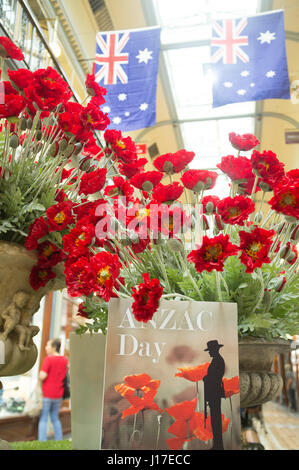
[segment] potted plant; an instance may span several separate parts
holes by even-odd
[[[3,242],[15,243],[33,255],[36,261],[29,276],[32,292],[53,288],[51,282],[57,278],[56,268],[63,266],[63,277],[69,296],[81,299],[78,314],[84,321],[76,333],[105,331],[107,323],[107,307],[109,299],[114,296],[132,298],[134,318],[147,323],[157,311],[160,299],[195,300],[238,303],[240,344],[244,338],[274,342],[298,332],[298,297],[297,252],[299,205],[298,169],[285,172],[283,164],[272,151],[254,151],[259,142],[252,134],[228,135],[236,154],[222,157],[218,169],[226,175],[231,194],[224,198],[211,194],[219,174],[215,171],[188,169],[196,154],[184,149],[156,157],[153,168],[146,169],[147,159],[138,158],[135,145],[130,137],[124,137],[120,131],[108,128],[110,118],[99,109],[104,102],[105,90],[96,83],[92,75],[87,76],[86,85],[90,98],[87,105],[72,102],[68,86],[52,68],[31,73],[27,70],[8,71],[9,80],[4,82],[5,102],[0,105],[0,116],[3,120],[2,137],[0,190],[1,214],[0,237]],[[103,131],[97,142],[94,137],[94,131]],[[250,158],[240,154],[253,150]],[[256,203],[257,194],[261,194],[260,203]]]

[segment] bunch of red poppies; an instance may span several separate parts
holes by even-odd
[[[4,103],[0,104],[0,118],[6,118],[3,128],[11,147],[16,151],[8,159],[20,157],[25,146],[40,161],[54,168],[56,194],[54,203],[30,225],[25,245],[28,250],[36,250],[38,261],[31,274],[31,286],[37,290],[56,276],[54,267],[63,262],[66,284],[70,296],[96,298],[106,302],[113,296],[131,297],[133,312],[138,320],[146,322],[152,318],[164,296],[183,297],[174,280],[173,273],[175,269],[189,278],[196,292],[197,298],[201,298],[198,280],[207,272],[224,272],[227,257],[237,256],[249,274],[276,259],[287,260],[292,277],[296,270],[298,254],[295,245],[298,238],[297,222],[299,217],[299,170],[292,170],[285,173],[284,166],[272,151],[253,151],[251,157],[242,156],[240,152],[253,150],[260,142],[251,134],[238,135],[230,132],[229,140],[239,154],[223,156],[217,167],[229,179],[230,195],[224,198],[211,194],[219,179],[219,171],[193,169],[189,167],[195,157],[195,153],[184,149],[157,157],[151,167],[146,158],[139,158],[133,140],[116,129],[107,129],[109,118],[100,108],[105,101],[106,90],[97,84],[93,74],[87,75],[86,88],[89,99],[85,105],[70,101],[72,95],[65,81],[52,67],[32,72],[22,68],[16,71],[8,70],[9,81],[4,81]],[[6,39],[0,38],[0,56],[22,60],[23,53]],[[195,219],[197,206],[202,207],[202,242],[197,245],[192,241],[199,235]],[[265,194],[272,191],[274,196],[267,202],[270,212],[265,218],[261,211]],[[291,263],[281,251],[288,242],[290,246]],[[0,179],[9,177],[5,166],[0,161]],[[263,194],[259,211],[256,206],[257,193]],[[101,138],[97,140],[94,131],[102,131]],[[269,224],[271,217],[275,224]]]

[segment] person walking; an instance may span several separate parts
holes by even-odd
[[[54,436],[55,440],[62,440],[63,436],[61,423],[59,418],[59,414],[64,390],[63,383],[68,370],[68,359],[60,354],[61,342],[59,338],[47,341],[46,350],[47,355],[43,362],[39,375],[39,379],[41,383],[43,398],[43,404],[38,427],[38,441],[47,441],[47,426],[49,414],[54,428]]]
[[[225,398],[223,382],[222,381],[225,370],[225,363],[223,357],[220,355],[219,350],[224,345],[219,344],[217,340],[212,340],[207,342],[207,348],[203,351],[208,351],[212,359],[212,360],[208,368],[207,375],[203,378],[204,382],[205,420],[206,418],[206,405],[209,405],[210,410],[212,433],[213,431],[213,446],[211,450],[224,450],[223,444],[222,433],[221,401],[221,398]]]
[[[286,364],[285,367],[286,388],[287,393],[291,410],[295,412],[297,411],[296,394],[296,381],[294,373],[292,368],[290,364]]]

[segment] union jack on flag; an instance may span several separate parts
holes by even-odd
[[[101,67],[96,74],[96,81],[100,82],[104,76],[104,85],[111,85],[116,84],[118,78],[125,85],[128,81],[128,77],[122,65],[123,64],[128,64],[130,54],[122,52],[129,39],[129,33],[125,33],[120,37],[120,33],[116,32],[112,32],[105,41],[101,34],[97,34],[97,44],[100,52],[96,53],[95,63]]]
[[[284,12],[280,10],[245,18],[229,19],[214,22],[212,27],[211,48],[211,64],[213,75],[213,107],[219,107],[227,104],[268,99],[290,99],[290,88],[285,43]]]
[[[106,102],[102,110],[108,113],[111,123],[108,127],[126,131],[141,129],[156,124],[156,92],[160,46],[160,36],[161,28],[155,27],[135,30],[114,31],[98,33],[96,39],[96,55],[94,65],[95,80],[102,86],[107,89]]]
[[[241,47],[248,46],[248,36],[241,36],[241,33],[247,24],[247,19],[245,18],[240,20],[231,20],[233,19],[224,20],[220,26],[217,22],[214,22],[213,27],[218,37],[213,37],[211,41],[211,45],[215,46],[219,49],[212,55],[212,62],[217,62],[223,57],[223,63],[228,64],[233,64],[237,63],[237,58],[238,58],[245,63],[249,61],[249,57]]]

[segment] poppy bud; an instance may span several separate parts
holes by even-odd
[[[20,121],[20,128],[23,132],[24,131],[27,129],[27,120],[24,118],[23,117]]]
[[[291,251],[285,258],[286,261],[290,263],[296,256],[296,253],[293,251]]]
[[[33,122],[31,117],[27,119],[27,128],[30,129],[32,128]]]
[[[65,150],[64,152],[66,156],[67,157],[71,157],[71,156],[73,153],[75,149],[75,148],[74,144],[69,144]]]
[[[285,258],[287,255],[290,249],[290,247],[286,245],[284,245],[279,251],[279,255],[281,258]]]
[[[295,242],[297,242],[299,239],[299,225],[297,225],[293,231],[290,238]]]
[[[286,277],[281,277],[277,279],[274,284],[273,287],[276,292],[281,292],[281,291],[286,283]]]
[[[59,145],[59,149],[60,151],[64,151],[67,147],[68,143],[67,143],[66,139],[62,139],[61,141],[60,139]]]
[[[42,131],[41,130],[37,130],[35,134],[35,139],[37,140],[41,140],[41,139],[43,135]]]
[[[87,157],[86,157],[82,159],[79,164],[79,169],[83,171],[88,171],[90,169],[91,159]]]
[[[12,136],[10,138],[9,142],[9,146],[14,149],[16,149],[19,145],[19,139],[17,135],[16,134],[12,134]]]
[[[254,222],[256,223],[260,223],[262,221],[263,217],[263,213],[264,212],[261,211],[257,212],[254,218]]]
[[[295,217],[286,215],[284,216],[286,221],[292,224],[297,222],[297,219]]]
[[[224,226],[219,215],[217,214],[215,214],[215,220],[216,226],[218,229],[219,230],[223,230],[224,228]]]
[[[182,251],[182,243],[178,240],[174,238],[171,238],[167,240],[167,244],[170,249],[175,252],[179,252]]]
[[[83,145],[79,142],[75,144],[74,155],[78,155],[82,149],[83,147]]]
[[[206,204],[205,209],[205,210],[208,214],[212,214],[214,210],[214,204],[210,201]]]
[[[50,157],[54,157],[58,154],[59,148],[58,142],[53,142],[50,147],[48,153],[48,154]]]
[[[209,177],[207,177],[205,185],[205,189],[209,189],[211,186],[213,182],[211,178]]]
[[[152,182],[148,181],[144,181],[144,183],[142,185],[142,189],[147,192],[148,192],[152,191],[153,187],[153,186]]]
[[[205,186],[204,182],[200,181],[198,181],[196,185],[192,188],[192,191],[197,192],[201,192],[205,187]]]
[[[174,169],[173,164],[169,161],[165,161],[165,162],[163,166],[163,170],[164,172],[172,174]]]
[[[267,183],[266,183],[262,181],[260,183],[259,181],[259,186],[262,191],[267,192],[272,191],[271,185],[270,187]]]

